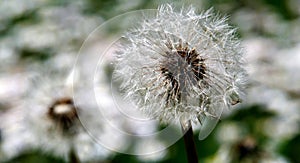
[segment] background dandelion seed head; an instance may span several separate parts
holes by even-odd
[[[152,18],[146,17],[144,21],[135,28],[126,34],[116,53],[118,58],[115,76],[122,81],[121,87],[124,91],[127,98],[134,101],[145,113],[152,117],[168,123],[181,117],[185,116],[194,122],[201,122],[202,117],[209,116],[218,119],[223,109],[241,102],[241,96],[245,87],[246,73],[243,67],[242,50],[240,43],[235,34],[236,29],[227,24],[227,18],[214,13],[212,9],[197,14],[193,7],[183,8],[178,12],[173,6],[167,4],[159,7],[157,14]]]

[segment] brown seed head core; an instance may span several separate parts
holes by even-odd
[[[74,122],[78,119],[78,115],[72,99],[68,97],[64,97],[64,98],[57,99],[49,108],[48,112],[48,116],[61,128],[63,132],[68,132],[74,124]]]
[[[199,81],[203,80],[205,78],[206,68],[204,61],[205,61],[196,50],[195,48],[190,48],[186,42],[183,46],[181,39],[178,45],[174,47],[170,44],[167,44],[169,51],[166,52],[166,59],[161,63],[160,68],[161,73],[165,78],[165,85],[171,86],[168,91],[167,100],[168,105],[170,99],[172,99],[179,103],[182,93],[186,93],[186,88],[187,84],[198,85]]]

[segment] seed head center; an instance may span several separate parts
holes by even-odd
[[[58,115],[62,115],[67,114],[73,111],[73,106],[69,104],[61,104],[54,106],[53,111],[53,112]]]
[[[165,80],[163,84],[168,85],[168,93],[167,100],[172,99],[179,101],[182,94],[186,94],[188,85],[198,86],[199,81],[203,80],[205,77],[206,69],[205,62],[204,64],[205,59],[197,52],[195,48],[190,48],[187,43],[183,46],[181,42],[179,45],[174,47],[168,45],[169,51],[166,52],[167,56],[161,63],[160,68],[161,73]]]
[[[170,48],[170,51],[166,52],[167,56],[168,56],[165,61],[161,64],[160,69],[161,73],[169,80],[174,81],[172,80],[177,80],[177,82],[179,82],[178,80],[188,80],[193,82],[197,82],[204,79],[206,71],[206,68],[203,57],[197,52],[195,48],[190,48],[186,45],[187,46],[182,46],[181,44],[177,46],[176,45],[175,49]]]
[[[54,122],[54,123],[58,124],[63,131],[69,131],[69,130],[73,125],[76,120],[77,120],[78,116],[77,112],[72,99],[68,97],[64,97],[66,98],[61,98],[56,100],[49,108],[48,113],[48,117],[50,117]]]

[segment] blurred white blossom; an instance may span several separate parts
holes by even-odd
[[[96,106],[83,105],[83,106],[73,101],[72,89],[73,83],[72,85],[73,74],[68,75],[66,76],[61,70],[61,73],[55,74],[47,73],[43,73],[43,77],[38,76],[33,79],[32,87],[31,88],[21,107],[24,115],[24,120],[23,122],[27,129],[36,140],[31,144],[31,148],[36,148],[57,156],[67,159],[71,151],[75,152],[81,161],[105,160],[107,158],[111,156],[112,152],[99,145],[86,131],[80,122],[79,117],[89,119],[90,123],[88,124],[98,128],[97,129],[102,135],[109,134],[104,131],[101,119],[95,114]]]
[[[9,107],[8,110],[4,111],[0,111],[0,117],[1,121],[0,126],[1,133],[0,148],[0,161],[5,161],[15,157],[25,150],[31,149],[30,148],[30,144],[35,141],[35,139],[28,130],[28,128],[27,127],[23,125],[23,117],[24,119],[23,112],[17,107]],[[16,104],[19,101],[15,101]]]

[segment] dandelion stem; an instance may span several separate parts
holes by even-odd
[[[198,157],[195,144],[193,137],[193,130],[190,121],[184,122],[186,123],[181,122],[182,131],[184,134],[184,138],[185,148],[187,156],[187,158],[189,163],[198,163]]]
[[[74,150],[75,149],[71,149],[70,153],[69,154],[69,162],[72,163],[80,163],[80,161]]]

